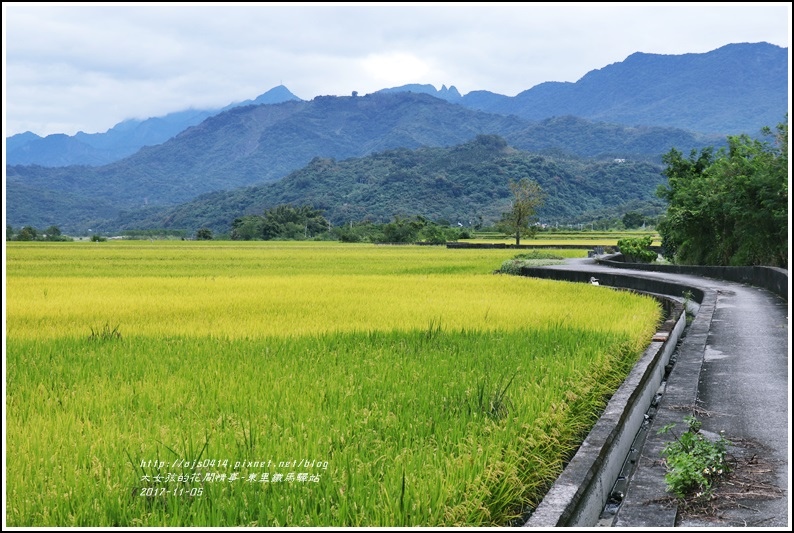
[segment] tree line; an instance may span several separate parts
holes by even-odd
[[[453,227],[447,220],[432,221],[420,215],[409,217],[395,216],[392,222],[385,223],[361,222],[332,227],[330,221],[324,217],[322,211],[309,205],[296,206],[282,204],[266,210],[263,215],[248,215],[236,218],[232,224],[231,236],[232,240],[301,240],[317,238],[338,240],[342,242],[407,243],[441,244],[471,237],[469,231],[461,226]],[[510,209],[503,214],[495,229],[515,238],[516,244],[520,244],[521,237],[534,235],[537,227],[536,212],[545,199],[545,193],[538,183],[527,178],[509,183],[513,195]]]
[[[6,225],[6,241],[72,241],[73,238],[62,234],[61,229],[57,226],[53,225],[41,230],[28,225],[15,230],[11,225]]]
[[[386,223],[378,223],[367,221],[353,222],[335,227],[324,217],[322,211],[308,205],[297,206],[282,204],[267,210],[261,215],[245,215],[234,220],[230,234],[231,240],[337,240],[343,242],[404,243],[442,244],[450,240],[456,240],[471,237],[466,230],[453,227],[446,221],[431,221],[422,216],[406,217],[395,216],[393,221]]]
[[[755,139],[745,134],[727,137],[727,146],[715,151],[713,147],[692,150],[688,158],[674,148],[663,156],[667,183],[658,187],[656,195],[667,202],[666,213],[659,218],[656,228],[662,239],[663,256],[677,264],[725,265],[765,265],[788,268],[788,125],[787,120],[778,124],[774,131],[768,126],[761,131],[766,139]],[[333,228],[321,211],[309,206],[294,207],[281,205],[265,212],[263,216],[252,215],[235,219],[231,238],[293,239],[322,235],[345,242],[416,242],[441,243],[466,237],[464,230],[417,216],[413,218],[396,218],[386,225],[363,222]],[[514,237],[517,245],[522,237],[532,237],[538,228],[536,213],[548,195],[535,180],[523,178],[509,182],[513,202],[494,228]],[[638,212],[627,212],[621,221],[625,227],[636,226],[646,221]]]

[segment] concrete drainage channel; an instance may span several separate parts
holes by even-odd
[[[688,294],[696,302],[702,302],[705,295],[702,290],[664,281],[623,275],[610,275],[608,280],[600,273],[602,284],[650,294],[662,302],[668,317],[627,378],[609,401],[602,415],[546,496],[524,525],[526,527],[582,527],[626,525],[616,521],[633,472],[657,406],[665,391],[667,379],[674,367],[676,350],[687,326],[686,315],[682,302]],[[521,270],[523,275],[552,279],[587,282],[593,274],[582,271],[568,271],[526,267]],[[672,509],[672,521],[665,517],[660,525],[673,526],[676,510]],[[711,312],[707,317],[698,317],[711,323]],[[657,497],[665,493],[663,484]]]
[[[669,339],[676,344],[676,348],[665,365],[662,381],[653,398],[650,406],[646,412],[641,426],[632,443],[629,453],[617,478],[604,508],[599,518],[597,525],[603,527],[610,527],[615,525],[616,517],[626,496],[629,482],[636,469],[652,423],[655,418],[666,389],[668,379],[675,365],[680,344],[680,337]],[[686,307],[683,311],[692,316],[697,315],[700,305],[694,302],[685,300],[682,304]],[[683,333],[685,336],[686,328]]]

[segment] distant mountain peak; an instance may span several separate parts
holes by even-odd
[[[284,85],[279,85],[261,94],[254,99],[231,104],[223,108],[222,111],[224,111],[236,107],[248,105],[263,105],[281,103],[287,101],[301,101],[301,99],[295,95]]]
[[[453,85],[448,88],[444,85],[442,85],[442,89],[438,92],[443,95],[444,99],[450,100],[453,99],[461,99],[462,95],[458,91],[454,85]]]
[[[408,92],[426,94],[445,100],[449,102],[456,103],[463,98],[454,86],[447,87],[443,84],[441,89],[437,90],[433,84],[408,84],[406,85],[383,89],[375,92],[378,93],[387,93]]]

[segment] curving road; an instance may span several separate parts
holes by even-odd
[[[620,276],[655,279],[700,288],[706,294],[695,319],[677,348],[677,361],[668,379],[663,396],[613,525],[617,527],[772,527],[791,528],[790,485],[790,345],[787,301],[769,291],[748,285],[704,277],[660,272],[610,268],[591,259],[575,259],[542,270],[575,270],[600,279],[601,285],[620,284]],[[660,450],[671,435],[656,435],[658,428],[669,423],[677,423],[676,429],[684,429],[683,417],[694,411],[707,435],[721,432],[735,444],[729,450],[741,467],[742,476],[732,487],[722,487],[711,513],[704,516],[686,516],[671,504],[664,483],[664,466],[660,461]]]

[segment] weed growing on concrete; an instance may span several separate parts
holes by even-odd
[[[691,290],[686,290],[683,293],[684,302],[683,300],[683,306],[685,313],[687,325],[691,324],[694,319],[694,314],[690,310],[689,306],[690,302],[694,301],[694,295]]]
[[[667,443],[661,452],[665,459],[667,470],[665,477],[668,491],[672,492],[677,497],[682,499],[693,495],[697,499],[710,493],[714,480],[727,473],[729,469],[726,460],[726,448],[730,443],[721,435],[714,441],[710,440],[700,432],[701,422],[692,416],[685,416],[684,421],[689,428],[681,436],[677,436],[672,430],[675,424],[669,424],[660,429],[658,434],[671,433],[676,439]]]

